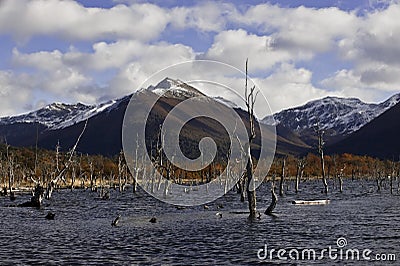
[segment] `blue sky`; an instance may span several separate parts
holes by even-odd
[[[111,0],[105,1],[17,0],[3,0],[0,5],[0,116],[11,115],[33,110],[55,101],[71,103],[81,102],[91,104],[123,96],[132,92],[151,74],[169,65],[195,59],[218,60],[243,70],[244,61],[249,58],[250,73],[265,96],[274,112],[326,96],[356,97],[369,102],[379,102],[398,92],[400,65],[396,59],[400,57],[400,4],[394,0],[360,0],[344,1],[322,0],[228,1],[147,1]],[[205,89],[205,94],[220,95],[219,91]],[[260,108],[257,112],[262,116],[264,111]]]

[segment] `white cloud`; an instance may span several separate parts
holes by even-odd
[[[396,59],[400,58],[400,50],[399,46],[400,40],[400,5],[394,4],[385,9],[380,9],[359,19],[360,25],[355,34],[347,37],[339,42],[339,46],[340,53],[343,58],[352,62],[354,66],[352,69],[342,70],[331,77],[323,81],[323,85],[336,86],[340,89],[352,90],[349,86],[344,87],[341,85],[351,83],[360,93],[356,96],[363,97],[363,89],[369,94],[376,98],[380,92],[395,92],[399,90],[400,72],[400,62]]]
[[[289,52],[275,49],[273,44],[274,40],[269,36],[260,36],[248,33],[242,29],[237,30],[232,30],[224,31],[215,36],[214,42],[210,48],[205,54],[199,56],[197,58],[221,61],[232,65],[240,69],[243,69],[243,65],[247,57],[252,65],[251,71],[263,70],[271,68],[276,63],[293,59]]]
[[[284,63],[278,68],[268,77],[263,79],[255,78],[254,80],[261,90],[264,96],[268,101],[273,112],[276,112],[291,107],[303,104],[310,100],[320,98],[328,95],[327,91],[314,87],[311,82],[312,76],[312,71],[302,68],[297,68],[293,65]],[[262,106],[258,106],[260,114],[263,111]]]
[[[166,11],[156,5],[146,4],[134,4],[130,6],[122,5],[117,5],[109,9],[99,8],[87,8],[74,1],[49,0],[23,1],[4,0],[0,2],[0,33],[12,35],[15,39],[24,41],[35,35],[53,35],[72,40],[91,40],[113,38],[132,38],[140,40],[150,40],[156,38],[165,28],[169,20],[169,16]]]
[[[26,107],[29,109],[32,102],[32,93],[34,85],[33,81],[29,75],[24,74],[16,75],[11,72],[7,71],[0,71],[0,113],[3,115],[13,115],[17,113],[24,112]]]
[[[261,4],[249,8],[243,15],[232,19],[234,19],[240,23],[256,27],[259,31],[267,33],[274,37],[275,48],[290,50],[299,54],[309,55],[319,52],[323,52],[333,48],[337,40],[346,36],[352,35],[357,27],[358,21],[355,14],[343,11],[336,8],[325,8],[317,9],[301,6],[297,8],[283,8],[276,5],[265,4]]]
[[[204,32],[211,31],[217,32],[226,28],[226,24],[231,16],[237,13],[236,8],[231,4],[219,2],[202,2],[196,6],[190,7],[176,7],[171,10],[171,20],[172,26],[179,29],[190,28],[194,28]]]
[[[144,80],[155,72],[174,64],[189,60],[194,59],[195,55],[191,48],[183,45],[177,44],[159,43],[152,45],[148,45],[134,41],[118,41],[108,44],[103,42],[95,43],[93,46],[94,53],[87,53],[77,52],[73,50],[65,53],[55,50],[50,52],[44,51],[33,53],[22,53],[17,49],[13,49],[13,63],[15,67],[30,67],[35,73],[34,78],[41,90],[56,96],[64,98],[68,97],[73,101],[79,101],[87,103],[93,103],[103,100],[123,96],[133,92]],[[111,69],[116,69],[118,73],[108,80],[108,84],[100,86],[96,81],[96,76],[101,75],[102,70],[108,72]]]
[[[383,100],[389,95],[399,91],[399,89],[400,75],[399,77],[400,69],[389,69],[383,66],[382,68],[373,70],[372,69],[361,72],[351,69],[343,69],[338,71],[331,76],[321,81],[322,87],[332,90],[337,94],[344,97],[356,97],[368,102],[379,102]]]

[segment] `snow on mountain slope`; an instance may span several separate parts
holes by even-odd
[[[109,111],[116,107],[123,101],[127,100],[133,95],[129,95],[119,99],[113,100],[96,105],[86,105],[81,103],[73,104],[54,103],[46,106],[38,110],[16,116],[6,117],[0,118],[0,125],[6,125],[18,123],[38,123],[43,125],[52,130],[65,128],[85,120],[105,111]],[[164,97],[168,97],[180,99],[185,99],[198,96],[205,96],[203,93],[181,81],[168,78],[166,78],[155,86],[150,86],[137,92],[152,92]]]
[[[265,117],[262,122],[266,124],[280,124],[296,132],[300,133],[311,128],[318,122],[322,128],[332,130],[335,135],[339,134],[346,135],[356,131],[369,122],[384,112],[400,102],[400,94],[398,94],[379,104],[373,104],[365,103],[356,98],[350,98],[328,97],[308,102],[305,105],[285,110],[270,116]]]
[[[80,103],[75,104],[53,103],[42,108],[41,109],[24,114],[16,116],[6,117],[0,118],[0,125],[5,125],[19,123],[38,123],[43,125],[52,130],[64,128],[80,122],[89,118],[101,112],[110,110],[115,105],[122,99],[110,101],[96,105],[87,105]]]
[[[192,97],[205,96],[205,95],[193,87],[180,80],[175,80],[167,77],[156,85],[157,86],[150,86],[145,89],[140,90],[143,91],[150,91],[160,96],[167,97],[183,99],[191,98]]]

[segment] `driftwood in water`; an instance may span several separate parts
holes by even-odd
[[[113,221],[111,225],[113,226],[117,226],[121,217],[121,215],[118,215]]]
[[[325,205],[330,203],[330,200],[324,199],[326,200],[296,200],[292,201],[292,204],[299,205]]]

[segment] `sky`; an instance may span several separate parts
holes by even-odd
[[[394,0],[345,0],[195,1],[155,0],[151,1],[127,0],[82,1],[54,0],[0,0],[0,116],[14,115],[34,110],[54,102],[94,104],[128,95],[137,89],[152,74],[171,65],[195,59],[219,61],[243,70],[246,57],[249,61],[249,75],[255,82],[267,100],[273,112],[303,104],[311,100],[327,96],[356,97],[367,102],[380,102],[400,91],[400,3]],[[213,96],[222,94],[216,88],[203,88],[205,93]],[[264,115],[261,105],[257,111],[260,116]],[[241,88],[234,88],[240,93]],[[234,83],[233,79],[226,84]]]

